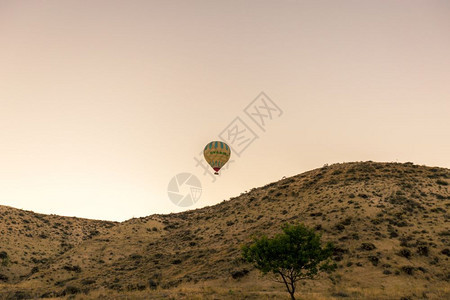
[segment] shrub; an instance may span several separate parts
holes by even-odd
[[[428,256],[429,252],[429,248],[426,246],[418,246],[417,251],[418,254],[424,256]]]
[[[65,265],[63,268],[64,270],[69,271],[73,271],[79,273],[81,272],[81,267],[77,265],[78,266]]]
[[[63,295],[69,295],[74,294],[81,293],[81,289],[75,286],[67,286],[64,290]]]
[[[341,224],[346,225],[350,225],[351,223],[352,217],[350,217],[346,218],[343,222],[342,220]]]
[[[389,236],[391,237],[389,238],[394,238],[399,236],[397,232],[393,231],[391,231]]]
[[[4,251],[1,251],[0,254],[0,259],[7,259],[8,258],[8,254]]]
[[[336,224],[335,227],[338,231],[342,231],[346,228],[345,227],[343,224],[339,223],[340,224]]]
[[[376,246],[372,243],[362,243],[361,245],[361,249],[363,250],[370,251],[376,249]]]
[[[136,254],[131,254],[130,257],[130,259],[134,260],[138,260],[142,259],[142,255]]]
[[[0,257],[1,265],[3,266],[7,266],[9,263],[9,258],[8,254],[4,251],[1,251],[0,253]]]
[[[332,256],[333,254],[333,260],[336,261],[341,261],[343,258],[343,254],[345,254],[349,253],[349,251],[348,249],[337,246],[334,246]]]
[[[152,279],[149,280],[149,285],[150,289],[155,290],[156,290],[157,286],[158,286],[158,282]]]
[[[133,291],[136,290],[141,291],[146,289],[146,285],[141,283],[136,283],[138,284],[130,284],[127,286],[127,290],[129,291]]]
[[[96,280],[92,279],[82,279],[81,282],[83,285],[88,285],[93,284],[97,281]]]
[[[30,294],[28,292],[22,291],[16,291],[13,296],[12,299],[17,300],[27,299],[31,299],[32,298]]]
[[[406,273],[406,274],[411,275],[413,274],[414,268],[413,266],[404,266],[400,268],[402,269],[401,270]]]
[[[226,222],[227,227],[228,226],[232,226],[234,223],[234,222],[229,220],[229,221]]]
[[[428,272],[426,271],[428,270],[422,267],[418,267],[417,269],[424,273]]]
[[[379,262],[379,258],[375,256],[369,256],[368,258],[371,263],[375,266],[377,266]]]
[[[398,255],[409,259],[412,255],[411,251],[408,249],[404,248],[402,249],[397,253]]]
[[[242,269],[242,270],[233,271],[232,270],[231,275],[233,279],[238,279],[243,277],[249,273],[250,272],[246,269]]]
[[[350,295],[344,292],[340,291],[341,292],[336,292],[331,295],[335,297],[340,297],[345,298],[350,297]]]

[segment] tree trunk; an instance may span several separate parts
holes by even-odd
[[[291,280],[291,289],[292,293],[291,296],[291,300],[295,300],[294,293],[295,295],[295,282],[292,278]]]
[[[291,300],[296,300],[294,294],[294,292],[289,291],[291,298]]]
[[[282,272],[279,272],[279,273],[281,276],[289,293],[291,297],[291,300],[296,300],[294,295],[295,289],[291,291],[290,286],[289,288],[289,283],[288,283],[286,278]]]

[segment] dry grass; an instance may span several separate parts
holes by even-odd
[[[176,214],[148,216],[120,223],[46,215],[0,206],[0,252],[5,251],[8,257],[3,265],[0,257],[0,298],[13,299],[32,297],[64,297],[73,296],[79,299],[242,299],[288,299],[283,286],[260,276],[259,272],[240,259],[240,245],[249,241],[252,235],[260,233],[275,234],[285,222],[302,222],[321,231],[324,241],[332,241],[338,247],[333,257],[339,267],[332,276],[324,275],[299,287],[298,298],[303,299],[439,299],[450,298],[448,283],[450,276],[449,252],[449,219],[450,194],[448,188],[450,173],[448,169],[405,164],[364,162],[331,165],[272,183],[211,207]],[[245,270],[250,271],[239,278],[232,278],[233,272]]]

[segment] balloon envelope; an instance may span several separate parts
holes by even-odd
[[[231,153],[230,147],[226,143],[219,141],[212,141],[205,146],[204,151],[204,155],[205,159],[211,167],[215,170],[215,174],[217,175],[219,170],[226,164],[230,157]]]

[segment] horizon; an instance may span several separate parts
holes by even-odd
[[[450,38],[448,34],[450,5],[445,1],[404,1],[396,2],[346,1],[338,3],[334,1],[248,1],[244,2],[176,1],[92,1],[87,4],[76,1],[23,2],[0,0],[0,33],[3,42],[0,55],[0,204],[39,213],[101,220],[120,221],[152,215],[175,213],[214,205],[253,188],[329,164],[360,161],[401,162],[450,168],[450,84]],[[169,183],[181,173],[193,174],[202,185],[193,205],[185,207],[175,204],[169,194]],[[205,145],[216,140],[227,142],[231,148],[231,158],[216,178],[203,168],[204,160],[201,154]],[[243,137],[236,134],[243,130],[248,134]]]
[[[133,216],[131,218],[119,221],[113,220],[102,219],[98,219],[79,217],[71,215],[49,214],[34,211],[0,204],[2,206],[20,210],[25,211],[29,211],[36,214],[52,215],[57,216],[71,218],[87,219],[89,220],[117,222],[122,223],[134,219],[144,218],[149,217],[155,215],[163,215],[178,214],[186,212],[193,211],[201,209],[208,207],[212,207],[220,204],[225,201],[229,201],[248,193],[251,191],[246,191],[239,195],[228,199],[225,199],[220,202],[207,206],[195,208],[189,208],[189,207],[185,210],[177,212],[163,213],[157,213],[144,216],[137,217]],[[437,168],[445,168],[437,166],[417,165],[412,162],[388,162],[366,161],[358,161],[356,162],[346,162],[326,164],[324,166],[311,169],[301,173],[287,177],[284,177],[275,181],[271,182],[265,184],[260,186],[254,187],[251,189],[257,189],[262,188],[267,185],[276,182],[293,177],[316,170],[320,169],[324,167],[330,167],[341,164],[347,164],[368,163],[368,162],[372,163],[401,164],[406,164],[411,163],[418,166],[422,167]]]

